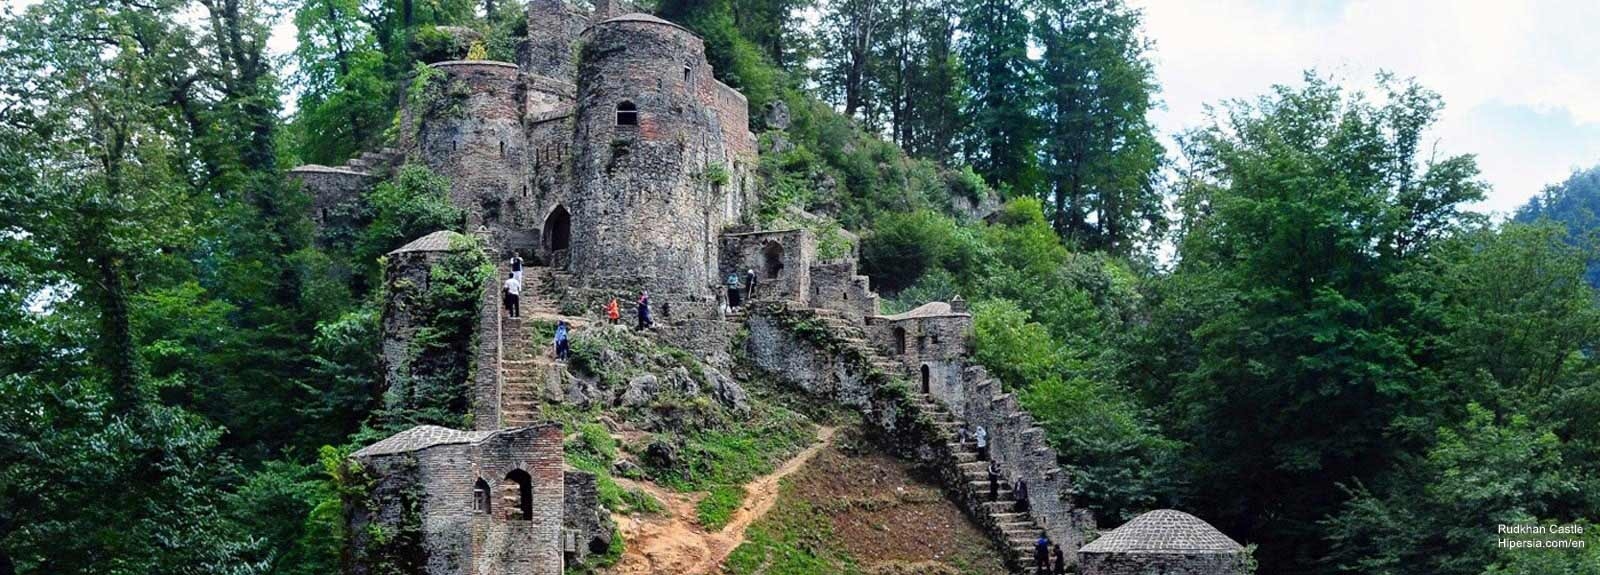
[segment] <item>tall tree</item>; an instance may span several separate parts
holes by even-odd
[[[1175,337],[1139,353],[1138,363],[1163,362],[1145,388],[1179,414],[1177,438],[1192,445],[1189,464],[1202,514],[1220,521],[1225,529],[1261,543],[1263,567],[1277,573],[1314,564],[1327,553],[1317,522],[1345,498],[1337,482],[1370,479],[1421,438],[1392,436],[1422,399],[1441,392],[1424,368],[1431,359],[1415,343],[1426,340],[1425,326],[1413,316],[1416,298],[1398,278],[1439,241],[1473,219],[1461,206],[1482,197],[1484,189],[1470,155],[1423,161],[1414,146],[1440,111],[1439,97],[1418,86],[1382,78],[1382,106],[1309,75],[1303,88],[1280,87],[1257,103],[1232,102],[1213,125],[1185,136],[1186,154],[1197,170],[1180,204],[1189,210],[1162,329]]]
[[[29,159],[0,180],[0,230],[8,238],[0,256],[5,298],[0,397],[0,565],[21,573],[143,572],[202,573],[252,569],[251,544],[218,515],[219,494],[215,489],[231,472],[217,450],[221,430],[161,398],[194,383],[176,374],[156,375],[164,359],[180,351],[150,344],[152,332],[146,319],[152,304],[194,283],[186,255],[197,237],[207,205],[188,179],[186,110],[175,102],[171,75],[188,67],[195,48],[180,23],[185,6],[177,2],[91,3],[46,0],[0,22],[8,32],[0,41],[0,136],[8,152]],[[195,316],[216,320],[204,305],[193,305]]]
[[[893,15],[888,0],[831,0],[826,6],[819,32],[824,64],[820,78],[824,91],[835,105],[840,107],[845,115],[862,121],[870,127],[876,127],[883,113],[881,100],[874,95],[880,90],[875,73],[878,46],[885,42],[884,34]]]
[[[963,36],[960,52],[969,80],[970,98],[966,115],[973,128],[967,138],[965,157],[985,179],[1013,195],[1032,194],[1039,182],[1038,163],[1036,159],[1038,127],[1034,111],[1038,100],[1038,76],[1036,64],[1028,55],[1030,24],[1024,0],[965,0],[961,17]]]
[[[1125,255],[1165,233],[1165,207],[1157,184],[1164,152],[1147,118],[1157,91],[1153,68],[1147,58],[1150,43],[1141,36],[1141,14],[1118,0],[1044,0],[1038,3],[1034,34],[1044,53],[1040,66],[1042,92],[1040,112],[1044,138],[1040,158],[1047,183],[1040,191],[1050,206],[1053,227],[1063,239],[1088,247]]]

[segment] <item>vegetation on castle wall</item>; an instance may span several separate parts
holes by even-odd
[[[482,290],[494,271],[480,239],[474,236],[459,236],[452,241],[451,250],[428,270],[428,283],[419,296],[408,303],[414,305],[408,312],[421,320],[410,338],[399,368],[399,380],[390,382],[383,407],[375,412],[377,427],[394,433],[419,424],[430,424],[453,428],[469,428],[469,396],[477,344],[476,330]]]

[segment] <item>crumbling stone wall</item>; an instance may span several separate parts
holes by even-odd
[[[419,575],[557,575],[564,569],[561,547],[564,487],[561,425],[545,425],[489,432],[464,432],[429,426],[414,428],[356,452],[352,458],[373,481],[373,491],[363,500],[350,504],[352,554],[356,575],[386,571],[390,568]],[[522,517],[521,486],[507,479],[514,473],[528,474],[531,517]],[[483,509],[474,490],[480,478],[490,486],[489,509]]]
[[[785,381],[815,396],[860,409],[870,409],[871,403],[870,364],[845,354],[842,350],[803,337],[785,318],[757,307],[746,320],[745,357],[752,365],[765,372],[778,375]]]
[[[518,65],[529,73],[555,79],[567,80],[576,76],[576,67],[572,55],[580,34],[590,23],[590,15],[578,7],[570,4],[564,0],[530,0],[526,11],[528,36],[518,45]]]
[[[342,168],[333,168],[315,165],[299,166],[290,171],[290,177],[300,183],[311,198],[311,218],[318,231],[335,230],[354,230],[360,210],[363,194],[376,183],[376,179],[366,173]],[[327,234],[318,233],[318,241],[326,246]]]
[[[385,369],[386,388],[404,380],[402,371],[407,367],[410,343],[417,329],[428,321],[417,314],[428,289],[429,270],[441,260],[447,252],[435,251],[397,251],[388,254],[385,269],[385,303],[382,315],[381,356]]]
[[[726,234],[721,237],[721,261],[718,277],[725,278],[729,273],[738,275],[742,286],[746,287],[746,272],[753,270],[757,277],[754,297],[760,299],[783,300],[799,302],[807,301],[811,292],[811,262],[815,259],[816,244],[815,237],[806,229],[785,230]]]
[[[849,257],[836,260],[811,264],[811,287],[810,306],[844,312],[854,317],[861,318],[879,315],[879,296],[870,289],[868,277],[858,274],[856,257]]]
[[[427,166],[450,181],[452,203],[466,211],[468,229],[486,228],[493,234],[492,245],[502,246],[507,243],[504,222],[510,219],[508,201],[520,194],[526,180],[521,168],[525,164],[525,139],[521,121],[525,87],[514,64],[486,61],[448,61],[431,65],[444,76],[437,81],[447,82],[447,102],[430,103],[422,112],[419,134],[420,157]]]
[[[564,473],[563,551],[568,564],[585,563],[591,555],[603,555],[612,546],[615,525],[609,514],[599,503],[597,477],[591,473],[569,468]]]

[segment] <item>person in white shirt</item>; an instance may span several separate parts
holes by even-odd
[[[504,304],[511,318],[520,318],[520,313],[519,300],[521,287],[522,287],[516,276],[516,272],[513,272],[504,283],[503,292],[503,298]]]

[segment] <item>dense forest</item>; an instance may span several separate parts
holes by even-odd
[[[1487,190],[1472,156],[1431,156],[1431,128],[1446,102],[1421,84],[1386,76],[1347,86],[1309,72],[1249,101],[1217,102],[1211,120],[1164,144],[1146,115],[1160,98],[1140,13],[1119,0],[659,0],[650,9],[701,34],[720,79],[749,96],[753,129],[762,137],[761,217],[855,232],[866,271],[894,309],[959,295],[973,303],[978,360],[1018,393],[1045,425],[1082,499],[1108,528],[1150,508],[1175,507],[1197,514],[1254,549],[1261,573],[1462,574],[1600,573],[1600,467],[1600,321],[1592,244],[1600,171],[1583,172],[1544,193],[1507,223],[1470,211]],[[0,19],[0,573],[337,573],[344,539],[338,462],[350,451],[415,422],[452,423],[433,406],[380,410],[378,257],[425,232],[461,225],[436,176],[413,170],[371,192],[370,227],[323,247],[313,244],[306,196],[283,176],[295,164],[339,162],[392,139],[397,109],[419,64],[458,56],[444,26],[476,30],[470,56],[510,61],[527,24],[516,1],[310,0],[263,4],[223,0],[41,0]],[[1589,524],[1585,551],[1497,549],[1499,523]],[[276,58],[266,47],[274,18],[292,18],[298,39],[292,55]],[[994,195],[1005,202],[985,219],[958,208]],[[791,117],[784,130],[765,124],[778,103]],[[441,366],[439,381],[460,377],[459,366]],[[460,344],[442,327],[436,345]]]

